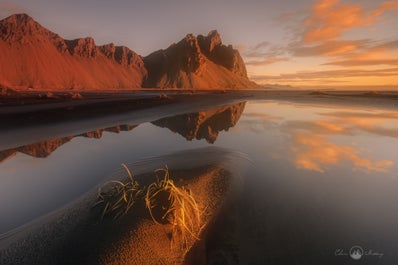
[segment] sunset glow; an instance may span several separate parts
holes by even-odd
[[[303,20],[293,29],[295,36],[286,44],[279,45],[277,49],[269,45],[268,51],[277,51],[272,58],[263,60],[263,65],[269,66],[260,68],[261,62],[249,63],[249,67],[253,79],[260,83],[274,83],[288,85],[308,87],[353,88],[360,88],[366,86],[373,86],[380,89],[384,88],[393,89],[398,83],[398,46],[397,35],[392,34],[392,24],[394,20],[390,15],[397,13],[398,1],[392,1],[378,2],[378,6],[365,7],[362,1],[353,2],[334,0],[318,0],[313,3],[309,12],[303,16]],[[268,70],[271,63],[283,62],[285,67],[277,72]],[[245,54],[249,56],[256,54],[250,51]]]
[[[14,13],[27,13],[52,30],[69,39],[92,36],[98,45],[113,42],[118,45],[125,45],[144,56],[151,52],[168,46],[188,33],[205,34],[213,29],[217,29],[223,38],[224,43],[231,44],[240,51],[247,67],[249,78],[260,84],[288,85],[297,88],[347,88],[398,89],[398,37],[395,26],[398,22],[398,0],[379,1],[338,0],[272,1],[249,1],[243,5],[238,2],[223,0],[214,2],[208,0],[199,2],[174,0],[171,4],[157,1],[114,1],[111,5],[103,0],[97,1],[94,8],[89,1],[54,1],[47,3],[40,1],[17,0],[0,2],[0,14],[2,18]],[[74,18],[70,20],[70,14],[74,14]]]

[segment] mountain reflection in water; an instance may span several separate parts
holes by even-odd
[[[77,198],[112,175],[121,163],[141,162],[152,157],[159,157],[176,152],[201,148],[211,145],[234,150],[246,154],[250,160],[249,171],[243,175],[239,191],[219,216],[213,228],[205,238],[209,257],[216,257],[221,254],[238,260],[243,264],[349,264],[349,257],[334,256],[337,248],[347,251],[354,245],[384,253],[380,264],[397,264],[396,246],[398,235],[396,228],[398,221],[398,174],[398,111],[367,106],[329,105],[291,103],[282,101],[262,101],[252,100],[246,103],[218,102],[202,108],[185,108],[181,111],[158,111],[145,121],[140,122],[127,118],[121,122],[115,120],[115,124],[138,124],[136,128],[123,126],[109,128],[88,133],[78,130],[82,123],[72,125],[65,134],[59,134],[59,141],[47,141],[38,149],[39,144],[10,149],[7,153],[18,152],[15,156],[0,163],[1,184],[0,189],[0,234],[59,208]],[[379,258],[367,256],[368,264],[377,264]],[[54,135],[51,130],[43,130],[43,139],[48,135]],[[129,130],[119,134],[103,132]],[[39,159],[29,155],[40,155],[47,158]],[[182,163],[193,157],[183,157]],[[86,137],[102,138],[97,141]],[[112,123],[107,124],[101,128],[110,127]],[[72,138],[67,135],[84,136]],[[64,145],[52,153],[60,144]],[[60,131],[67,126],[62,124]]]
[[[11,149],[8,149],[0,152],[0,162],[1,162],[17,154],[17,152],[23,153],[33,157],[42,158],[48,157],[52,153],[58,148],[72,140],[74,138],[80,136],[90,138],[101,139],[103,132],[119,133],[122,131],[130,131],[134,129],[137,125],[119,125],[117,126],[111,127],[88,132],[74,136],[71,136],[47,140]]]
[[[244,110],[246,102],[242,102],[236,104],[224,106],[219,108],[211,109],[194,113],[180,115],[165,118],[152,122],[155,125],[164,128],[168,128],[172,131],[181,135],[190,141],[194,139],[200,140],[205,138],[208,143],[214,143],[216,140],[220,131],[228,131],[228,129],[235,126]]]
[[[172,131],[178,133],[188,140],[199,139],[197,140],[205,139],[209,143],[214,143],[216,140],[220,131],[227,130],[236,125],[244,109],[246,103],[242,102],[234,104],[227,105],[198,112],[179,115],[160,119],[151,123],[162,128],[168,128]],[[104,132],[119,133],[123,131],[131,131],[139,125],[118,125],[111,127],[88,132],[77,135],[51,139],[6,150],[0,151],[0,162],[1,162],[14,156],[19,152],[33,157],[42,158],[48,157],[52,153],[61,146],[69,142],[76,137],[81,137],[101,139]]]

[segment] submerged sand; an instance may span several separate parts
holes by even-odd
[[[139,203],[127,214],[119,219],[107,218],[100,220],[101,210],[93,206],[97,197],[97,187],[69,205],[5,235],[0,237],[0,264],[161,264],[205,264],[207,260],[206,250],[204,246],[207,231],[229,199],[234,196],[245,167],[246,158],[241,154],[218,148],[205,148],[197,150],[187,151],[130,164],[129,168],[134,172],[136,180],[145,185],[153,181],[154,176],[153,170],[167,164],[170,170],[170,174],[176,186],[188,188],[198,203],[202,212],[203,227],[198,238],[191,237],[180,243],[173,233],[171,224],[167,223],[161,224],[154,223],[150,217],[143,203]],[[108,179],[122,180],[127,178],[126,172],[120,169]]]

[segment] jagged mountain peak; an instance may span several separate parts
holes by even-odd
[[[38,24],[32,17],[25,13],[21,13],[17,14],[14,14],[2,20],[1,22],[6,23],[13,24],[19,26],[30,26],[36,24]]]
[[[27,14],[15,14],[0,21],[0,85],[19,89],[36,88],[53,90],[68,89],[107,89],[158,88],[223,89],[252,88],[257,86],[248,79],[244,63],[238,51],[222,43],[221,37],[217,30],[210,31],[207,36],[188,34],[178,42],[171,45],[166,49],[157,51],[143,58],[125,46],[116,46],[112,43],[100,46],[96,45],[93,38],[89,37],[70,40],[66,40],[42,26]]]
[[[144,62],[148,70],[148,76],[144,82],[144,87],[177,88],[243,88],[256,87],[256,85],[248,79],[245,65],[238,51],[232,48],[232,45],[226,46],[222,44],[221,37],[217,30],[212,30],[206,36],[200,35],[187,34],[184,38],[177,43],[173,44],[166,49],[157,51],[145,57]]]
[[[28,42],[30,36],[34,36],[59,37],[56,34],[48,30],[42,26],[30,16],[24,13],[19,14],[15,14],[8,17],[0,21],[0,38],[5,41],[9,43],[17,42],[24,43]]]
[[[217,30],[213,30],[209,32],[207,36],[199,35],[198,36],[198,40],[202,49],[202,51],[206,54],[207,54],[211,53],[214,49],[215,47],[223,45],[222,44],[222,42],[221,37]]]

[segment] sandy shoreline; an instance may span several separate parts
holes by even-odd
[[[97,106],[101,107],[104,104],[128,102],[141,104],[144,102],[150,105],[157,105],[161,99],[175,102],[184,101],[192,99],[200,100],[204,97],[230,98],[249,98],[253,100],[276,100],[298,102],[310,102],[324,104],[333,104],[344,105],[348,103],[354,106],[360,106],[371,105],[389,108],[398,104],[398,91],[362,91],[358,90],[348,91],[342,91],[334,90],[328,91],[306,90],[217,90],[180,90],[152,89],[154,90],[100,91],[82,91],[70,92],[66,91],[50,92],[43,91],[25,92],[15,95],[0,95],[0,114],[71,108],[88,105]]]
[[[169,224],[155,224],[145,210],[145,205],[139,205],[126,215],[119,219],[115,220],[108,218],[101,221],[99,217],[100,212],[96,208],[92,208],[96,198],[98,186],[72,203],[31,223],[0,237],[0,264],[194,264],[188,259],[197,259],[199,255],[206,260],[206,253],[202,253],[204,242],[198,243],[206,238],[205,234],[211,220],[216,218],[223,205],[228,198],[234,195],[239,179],[244,170],[245,159],[242,155],[227,150],[216,148],[205,148],[197,150],[186,151],[135,163],[129,165],[138,180],[144,183],[150,182],[153,170],[167,164],[177,186],[183,185],[190,189],[203,210],[202,220],[204,227],[199,240],[191,238],[184,246],[174,246],[171,252],[170,245],[173,235]],[[126,179],[126,171],[120,170],[111,175],[109,179]],[[189,255],[184,255],[189,250]]]
[[[0,132],[0,149],[4,150],[52,138],[59,138],[83,133],[122,124],[139,124],[156,120],[166,117],[187,113],[191,113],[210,108],[246,101],[268,101],[283,102],[297,105],[301,104],[314,106],[341,107],[360,109],[394,110],[398,109],[398,93],[389,91],[375,93],[367,91],[332,91],[328,92],[310,91],[278,91],[274,90],[260,91],[243,90],[239,91],[197,91],[193,93],[189,91],[175,91],[142,92],[104,93],[96,92],[86,99],[67,100],[61,101],[39,100],[34,104],[6,106],[0,106],[0,118],[2,122],[2,128]]]
[[[188,95],[178,96],[173,95],[168,98],[151,98],[144,100],[126,99],[122,102],[118,101],[104,102],[96,104],[83,105],[72,109],[65,107],[61,108],[40,110],[35,112],[25,110],[24,107],[17,107],[15,112],[0,109],[0,118],[2,121],[2,128],[0,131],[0,149],[3,150],[53,138],[58,138],[81,134],[87,132],[96,130],[100,128],[108,128],[116,125],[127,124],[139,124],[181,114],[196,112],[202,110],[244,101],[246,97],[249,98],[248,94],[244,95],[236,95],[212,94],[211,97],[206,94],[198,94],[193,96]]]

